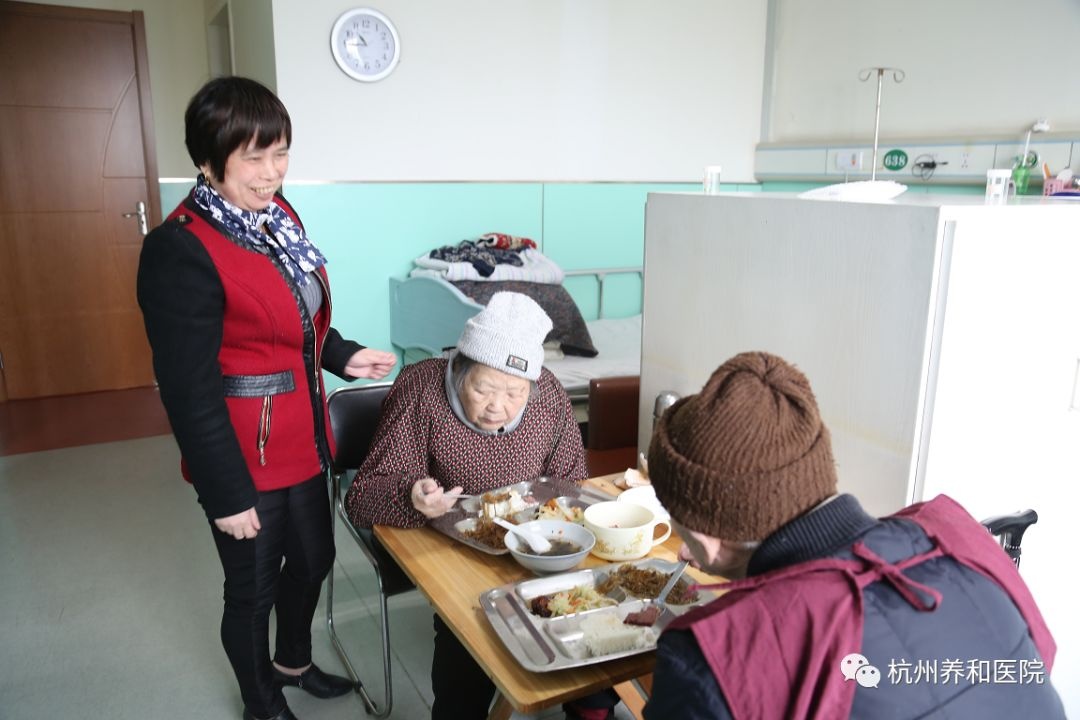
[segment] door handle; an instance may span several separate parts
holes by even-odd
[[[146,204],[142,201],[138,201],[136,204],[136,212],[122,213],[122,217],[127,218],[137,217],[140,234],[141,233],[144,237],[148,232],[148,226],[146,210]]]

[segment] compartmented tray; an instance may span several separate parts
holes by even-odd
[[[688,605],[665,604],[661,606],[655,623],[639,632],[626,630],[624,640],[597,642],[586,637],[585,627],[596,626],[599,615],[613,615],[620,625],[627,615],[657,605],[654,600],[632,596],[618,589],[607,595],[615,601],[615,605],[549,618],[540,617],[531,611],[530,602],[539,596],[548,596],[582,586],[595,588],[623,565],[670,574],[678,563],[652,558],[616,563],[512,583],[486,591],[480,597],[480,604],[497,635],[519,663],[530,671],[545,672],[588,665],[653,651],[660,632],[674,619],[694,606],[709,602],[716,597],[715,593],[699,590],[697,601]],[[693,582],[691,577],[683,576],[688,583]]]
[[[607,499],[601,494],[579,487],[575,482],[559,478],[540,477],[534,480],[522,482],[488,491],[493,494],[514,490],[527,503],[524,508],[513,513],[508,519],[513,522],[520,523],[535,519],[538,508],[550,500],[557,499],[566,507],[582,509],[592,503]],[[509,550],[504,545],[490,546],[464,534],[477,526],[480,519],[482,504],[481,498],[466,498],[459,501],[449,512],[429,522],[430,527],[468,546],[488,554],[497,555],[509,554]]]

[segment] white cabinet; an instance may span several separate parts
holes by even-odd
[[[808,376],[832,435],[841,488],[858,496],[868,511],[880,515],[944,491],[978,517],[1034,507],[1041,518],[1024,539],[1022,570],[1058,639],[1061,661],[1054,674],[1059,692],[1067,693],[1062,677],[1080,677],[1080,627],[1064,604],[1075,604],[1060,577],[1075,565],[1074,516],[1080,481],[1080,204],[1027,198],[1005,206],[984,206],[981,198],[915,195],[881,203],[851,203],[773,194],[650,194],[647,202],[640,445],[647,448],[654,396],[661,391],[697,392],[717,365],[738,352],[765,349],[793,362]],[[1080,695],[1066,706],[1080,714]]]

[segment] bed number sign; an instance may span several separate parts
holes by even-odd
[[[900,149],[893,149],[884,154],[883,163],[884,168],[893,171],[898,171],[903,169],[908,164],[908,156],[906,152]]]

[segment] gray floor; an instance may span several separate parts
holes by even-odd
[[[178,478],[178,453],[171,437],[157,437],[0,458],[0,718],[11,720],[70,717],[149,718],[240,718],[239,694],[218,637],[221,607],[221,572],[206,521],[189,486]],[[338,534],[335,613],[338,630],[377,702],[382,700],[377,601],[369,564],[343,530]],[[429,672],[432,647],[432,610],[417,592],[390,599],[393,654],[394,718],[428,718],[431,699]],[[293,711],[304,720],[368,717],[356,695],[321,701],[292,689],[285,691]],[[315,662],[328,671],[343,672],[326,632],[324,607],[320,606],[314,627],[313,650]],[[563,717],[557,708],[535,717]],[[630,717],[620,704],[618,717]]]

